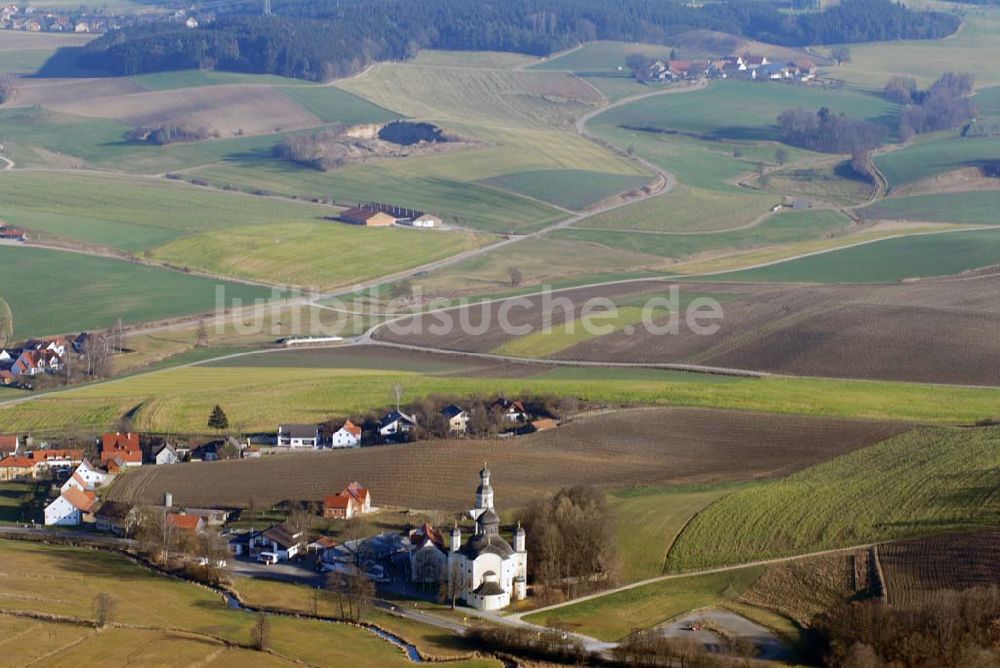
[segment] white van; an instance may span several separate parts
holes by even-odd
[[[278,563],[278,556],[274,552],[264,551],[259,554],[257,561],[269,565],[273,565]]]

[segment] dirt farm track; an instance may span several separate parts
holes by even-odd
[[[146,467],[129,472],[110,489],[109,499],[132,503],[161,503],[165,492],[172,493],[175,505],[245,507],[251,502],[260,507],[286,500],[317,501],[355,479],[372,489],[375,504],[415,509],[459,511],[471,504],[477,473],[485,459],[493,473],[499,508],[512,508],[566,485],[591,484],[606,487],[674,483],[697,483],[781,476],[835,456],[869,445],[902,431],[905,427],[888,423],[785,416],[712,410],[670,408],[627,410],[578,419],[555,430],[514,439],[431,441],[335,452],[276,455],[262,458],[174,466]]]
[[[655,335],[638,326],[631,335],[623,327],[607,335],[578,341],[569,340],[567,346],[545,356],[563,360],[627,363],[685,363],[783,374],[957,384],[1000,386],[1000,365],[981,363],[996,356],[1000,339],[1000,273],[987,273],[893,284],[845,285],[680,282],[682,299],[705,296],[720,300],[724,315],[719,333],[702,337],[683,327],[678,335]],[[482,335],[469,336],[456,329],[444,335],[397,336],[385,329],[374,332],[375,339],[432,348],[481,353],[492,352],[516,338],[496,328]],[[561,291],[557,296],[572,299],[579,315],[583,301],[593,297],[607,297],[620,306],[640,304],[643,298],[666,295],[669,282],[650,280]],[[542,328],[541,297],[531,297],[533,308],[510,309],[511,325],[531,325],[534,332]],[[556,327],[563,322],[563,310],[553,309],[552,322]],[[489,306],[491,320],[495,323],[502,301]],[[482,316],[479,305],[468,320],[475,324]]]

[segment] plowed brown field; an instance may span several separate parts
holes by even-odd
[[[566,485],[590,484],[604,487],[739,480],[780,476],[879,441],[906,428],[896,424],[723,411],[679,409],[635,409],[580,418],[557,429],[515,439],[431,441],[337,452],[289,454],[247,460],[146,467],[130,472],[109,491],[112,500],[160,504],[165,492],[171,492],[176,505],[241,507],[252,501],[259,506],[286,500],[319,500],[355,479],[372,489],[375,504],[420,509],[460,510],[471,504],[479,470],[485,460],[492,469],[499,508],[512,508]]]

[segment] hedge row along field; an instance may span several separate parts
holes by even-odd
[[[694,518],[676,542],[666,563],[671,571],[717,566],[914,536],[1000,525],[1000,482],[995,474],[1000,466],[1000,428],[962,429],[922,428],[816,466],[782,480],[743,490],[716,502]]]

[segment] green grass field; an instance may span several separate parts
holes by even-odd
[[[5,564],[4,592],[0,593],[0,610],[93,619],[93,600],[99,592],[109,593],[114,601],[112,622],[146,626],[150,630],[115,629],[100,633],[79,626],[81,644],[67,640],[45,648],[53,654],[47,658],[61,665],[86,665],[98,661],[103,665],[193,665],[226,651],[222,641],[248,647],[254,615],[228,609],[221,594],[141,568],[121,556],[101,551],[26,542],[0,541],[0,552]],[[393,666],[410,665],[410,661],[398,648],[369,632],[352,626],[276,617],[271,619],[271,648],[275,657],[248,652],[240,654],[232,664],[221,662],[212,665],[266,666],[308,662],[325,665],[348,663]],[[21,630],[37,626],[37,634],[55,641],[54,629],[33,620],[18,620]],[[458,665],[477,666],[496,665],[488,660]],[[178,635],[179,630],[201,635],[189,636]],[[257,662],[260,656],[268,657],[264,663]]]
[[[373,104],[348,92],[332,86],[292,86],[279,88],[280,91],[311,113],[325,122],[339,122],[349,126],[365,123],[380,123],[401,118],[398,114]]]
[[[743,82],[714,82],[703,90],[652,97],[610,110],[594,121],[604,124],[623,125],[678,130],[723,140],[756,141],[772,141],[777,139],[776,118],[783,111],[800,107],[815,110],[825,106],[838,113],[843,112],[853,117],[881,121],[893,128],[899,107],[881,97],[851,89],[830,90],[765,83]]]
[[[884,200],[863,210],[864,216],[874,219],[895,219],[921,221],[950,222],[965,224],[988,225],[1000,224],[1000,190],[995,191],[978,191],[911,196],[902,198]]]
[[[487,244],[491,238],[469,232],[447,232],[397,228],[371,229],[330,221],[304,223],[283,223],[232,228],[186,237],[156,249],[153,254],[157,260],[230,276],[328,289],[353,285],[372,278],[418,266]]]
[[[935,133],[902,149],[879,155],[875,158],[875,162],[886,178],[892,189],[946,172],[966,167],[978,166],[990,160],[995,160],[1000,153],[1000,138],[965,138],[953,133]]]
[[[652,487],[616,490],[609,494],[609,504],[614,514],[619,559],[622,566],[621,579],[625,582],[638,581],[663,574],[666,555],[677,536],[692,517],[713,502],[739,488],[741,484],[718,485]]]
[[[298,79],[288,78],[274,75],[258,74],[250,74],[211,70],[176,70],[130,76],[129,80],[148,90],[167,90],[218,85],[241,84],[267,84],[285,87],[310,87],[315,85]]]
[[[0,523],[13,523],[22,524],[34,521],[40,523],[44,521],[44,507],[48,500],[48,483],[18,482],[0,482]]]
[[[742,563],[752,560],[862,544],[870,542],[997,525],[1000,521],[1000,489],[995,475],[1000,462],[1000,429],[953,430],[922,428],[838,458],[774,482],[751,487],[719,500],[695,517],[675,543],[668,556],[668,568],[678,570]]]
[[[551,57],[531,67],[537,70],[563,70],[577,73],[596,72],[617,72],[619,67],[624,67],[629,55],[639,54],[652,58],[668,59],[671,51],[670,47],[660,45],[610,41],[594,41],[585,44],[579,48]]]
[[[613,232],[575,228],[566,228],[550,234],[552,238],[604,245],[612,248],[673,258],[681,258],[708,251],[740,250],[817,239],[841,233],[851,226],[851,221],[841,213],[831,210],[783,212],[768,218],[752,228],[719,234],[655,234],[621,231]]]
[[[0,247],[0,287],[13,312],[15,337],[21,338],[111,327],[119,317],[126,323],[142,322],[213,311],[216,301],[216,286],[223,285],[228,298],[241,298],[246,303],[258,298],[270,297],[270,290],[246,285],[224,283],[220,281],[122,261],[71,253],[23,247]]]
[[[608,595],[548,612],[542,612],[526,616],[525,620],[533,623],[554,625],[610,642],[617,641],[635,631],[664,623],[691,610],[722,605],[734,601],[764,573],[764,567],[753,567],[706,575],[672,579]]]
[[[640,175],[610,174],[580,170],[541,170],[513,173],[487,179],[481,183],[519,194],[526,195],[565,208],[579,210],[617,194],[639,188],[649,182],[652,178]]]
[[[59,173],[14,170],[0,174],[0,196],[5,202],[3,218],[10,223],[50,234],[65,240],[75,240],[135,252],[152,248],[187,235],[242,226],[314,223],[321,218],[335,215],[335,210],[329,207],[223,192],[160,179],[136,178],[91,172]]]
[[[935,234],[920,234],[882,240],[762,267],[707,277],[710,280],[768,282],[866,283],[894,282],[909,278],[943,276],[1000,263],[1000,230],[973,230]]]
[[[978,90],[974,96],[973,100],[980,114],[984,116],[994,116],[1000,114],[1000,85],[992,87]]]
[[[532,392],[576,396],[586,402],[607,405],[667,405],[713,407],[793,414],[867,418],[947,424],[967,424],[996,415],[1000,393],[994,389],[932,386],[889,382],[782,378],[728,379],[724,382],[708,382],[699,374],[680,376],[663,372],[594,369],[558,370],[524,378],[496,377],[489,373],[432,375],[399,370],[316,368],[226,368],[194,367],[146,373],[97,385],[63,391],[20,404],[0,406],[0,431],[50,433],[76,426],[91,429],[107,428],[128,412],[138,408],[135,423],[139,430],[200,433],[212,407],[220,403],[228,413],[232,425],[241,430],[270,430],[280,422],[321,422],[333,417],[358,414],[390,404],[394,384],[402,383],[409,401],[435,394],[461,395]]]

